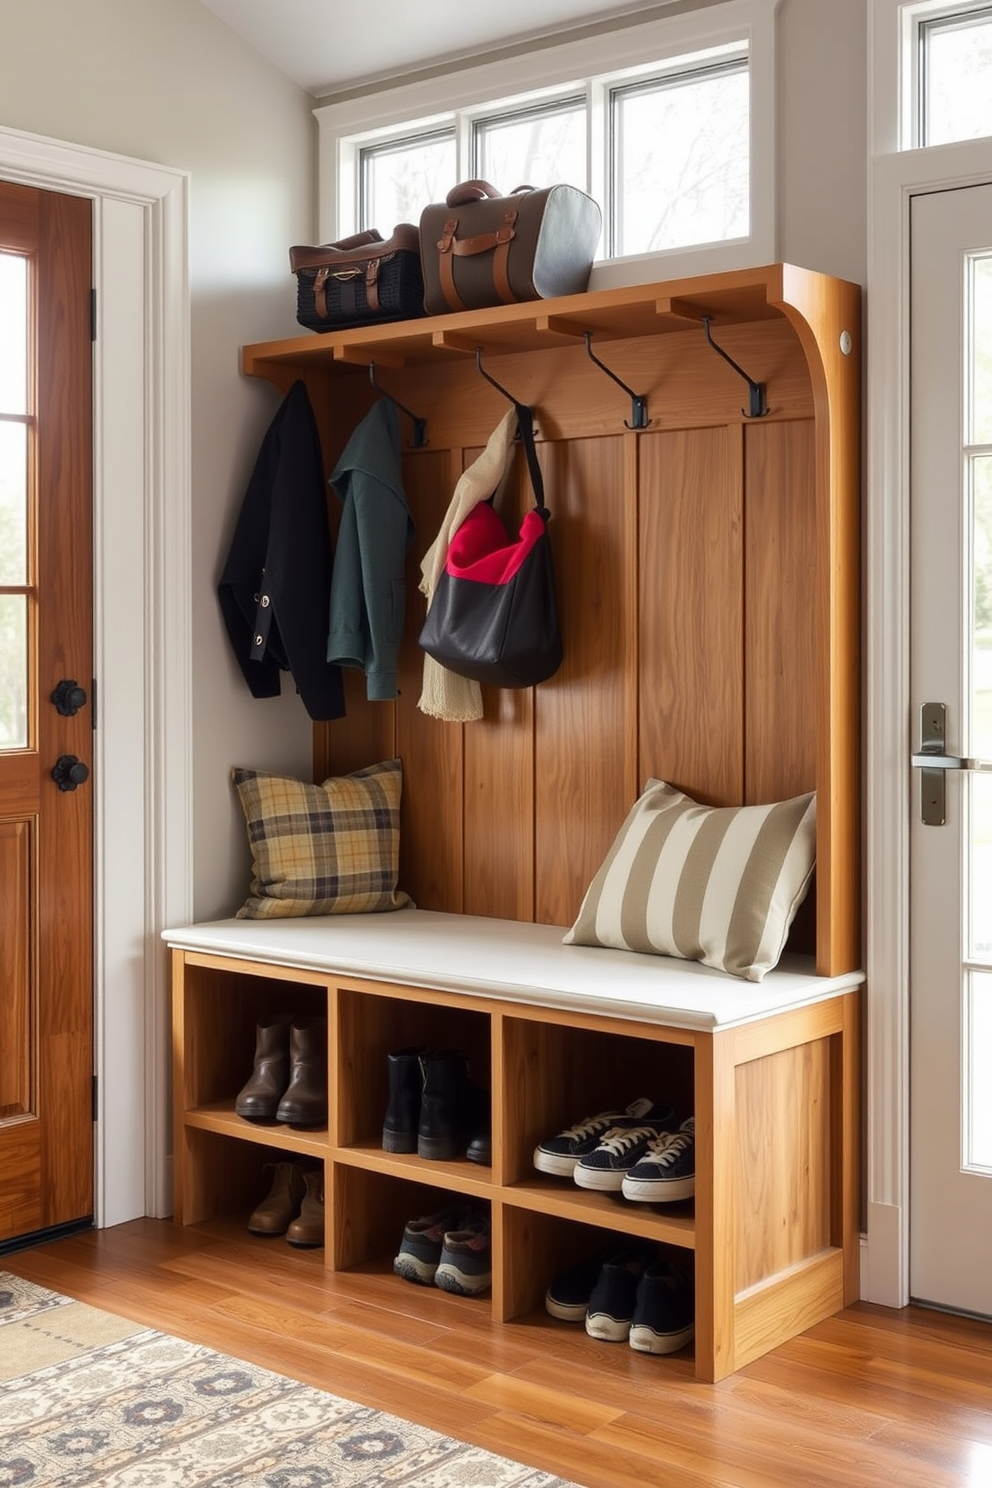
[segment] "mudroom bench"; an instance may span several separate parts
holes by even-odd
[[[492,1320],[495,1324],[547,1323],[542,1300],[550,1278],[619,1236],[667,1243],[694,1252],[696,1284],[695,1372],[700,1380],[719,1380],[857,1297],[859,972],[818,977],[809,958],[789,957],[755,985],[688,961],[563,944],[561,927],[407,908],[394,913],[275,921],[224,920],[166,931],[173,956],[175,1219],[183,1225],[250,1210],[260,1197],[263,1164],[278,1154],[324,1163],[327,1266],[339,1272],[359,1268],[389,1274],[404,1222],[462,1195],[489,1208],[493,1242]],[[537,1173],[531,1159],[536,1142],[596,1111],[628,1104],[643,1095],[696,1115],[696,1197],[671,1205],[639,1205]],[[454,1047],[466,1052],[474,1080],[492,1090],[492,1165],[387,1154],[380,1145],[391,1051],[406,1046]],[[326,1130],[247,1122],[235,1114],[234,1099],[252,1068],[256,1021],[279,1012],[328,1015],[329,1098]]]

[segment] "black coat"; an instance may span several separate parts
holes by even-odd
[[[272,697],[280,694],[280,671],[290,671],[309,716],[316,721],[342,717],[345,711],[340,668],[326,661],[327,623],[332,557],[321,450],[316,423],[305,384],[297,380],[282,403],[265,435],[248,485],[218,589],[221,610],[238,663],[254,698]]]

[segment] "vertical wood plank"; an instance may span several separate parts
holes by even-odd
[[[734,1174],[736,1154],[735,1075],[731,1033],[699,1035],[695,1047],[696,1149],[695,1238],[696,1325],[695,1332],[696,1378],[712,1383],[735,1370],[734,1305],[736,1212]]]
[[[502,689],[483,687],[484,718],[464,726],[464,911],[469,913],[527,921],[534,919],[534,816],[535,792],[534,729],[534,689]],[[499,508],[509,533],[515,537],[524,514],[534,505],[522,449],[517,451],[515,472],[502,495]],[[475,451],[467,453],[467,461],[475,457]]]
[[[565,925],[573,921],[586,889],[632,802],[631,764],[636,714],[636,652],[632,645],[636,607],[632,504],[625,440],[619,435],[542,446],[542,453],[564,647],[563,665],[555,676],[535,690],[535,920]]]
[[[813,432],[812,420],[749,424],[745,430],[745,471],[746,513],[745,566],[745,800],[750,803],[771,802],[793,796],[815,787],[822,651],[817,645],[817,614],[814,600],[817,584],[815,527],[812,519],[815,500]]]
[[[639,648],[640,749],[642,776],[662,778],[708,804],[740,804],[743,790],[743,697],[742,472],[739,426],[722,426],[704,430],[649,431],[641,437],[640,585],[639,590],[640,641]]]
[[[831,1135],[830,1040],[823,1037],[738,1066],[736,1084],[736,1213],[734,1291],[741,1292],[830,1246]]]
[[[463,908],[463,805],[464,753],[462,725],[430,718],[416,707],[422,691],[424,653],[417,642],[427,607],[419,588],[422,558],[438,533],[462,465],[462,451],[427,451],[404,460],[404,479],[417,530],[414,546],[407,560],[407,619],[398,670],[400,697],[396,705],[396,750],[403,762],[404,776],[400,882],[420,908],[460,912]]]

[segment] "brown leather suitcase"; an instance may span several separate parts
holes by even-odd
[[[487,181],[470,180],[454,187],[444,202],[425,207],[420,220],[420,242],[427,314],[436,314],[578,293],[586,289],[602,223],[599,205],[580,189],[563,184],[539,189],[523,186],[503,197]]]

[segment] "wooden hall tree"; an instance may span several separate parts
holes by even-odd
[[[327,1264],[342,1271],[387,1265],[396,1226],[415,1204],[448,1190],[488,1204],[494,1231],[493,1321],[514,1322],[540,1306],[547,1268],[576,1258],[604,1231],[669,1242],[696,1253],[696,1375],[715,1380],[857,1297],[858,1222],[859,748],[859,288],[785,264],[246,347],[243,367],[283,391],[303,376],[318,416],[328,471],[371,398],[370,362],[380,386],[427,422],[427,445],[407,452],[403,474],[418,533],[407,571],[407,622],[396,702],[367,704],[362,674],[347,675],[347,717],[314,729],[317,780],[399,755],[405,767],[400,881],[422,911],[439,911],[417,958],[406,914],[267,925],[235,920],[168,933],[175,950],[177,1219],[188,1224],[245,1204],[272,1147],[323,1162],[328,1195]],[[707,804],[763,803],[817,790],[817,882],[787,948],[809,954],[754,986],[682,961],[562,947],[559,939],[646,777],[665,779]],[[421,715],[419,560],[438,529],[459,472],[479,451],[506,406],[475,370],[477,348],[502,386],[536,410],[566,650],[562,670],[534,691],[485,693],[485,719],[464,726]],[[536,1180],[529,1160],[536,1137],[658,1083],[697,1115],[697,1194],[688,1214],[649,1215]],[[405,1044],[458,1044],[493,1080],[493,1168],[385,1155],[379,1148],[386,1050]],[[332,1106],[327,1132],[252,1131],[233,1112],[256,1015],[290,1009],[328,1010]],[[629,397],[587,356],[586,335],[595,354],[648,404],[649,426],[633,432]],[[762,386],[767,412],[753,418],[749,381]],[[579,958],[595,984],[577,990]]]

